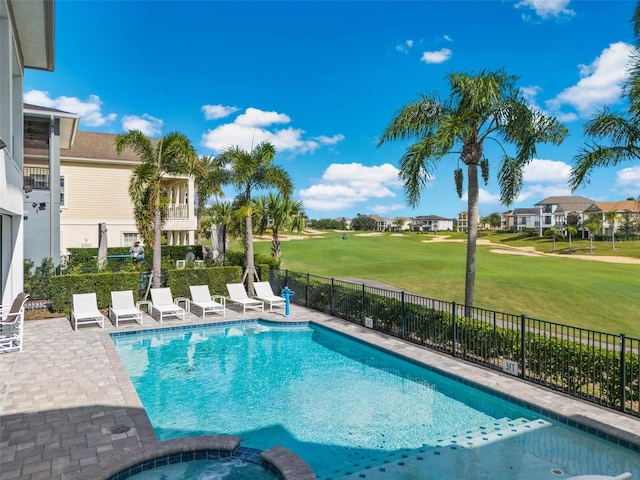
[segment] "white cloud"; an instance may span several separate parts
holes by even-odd
[[[406,40],[405,42],[401,44],[396,46],[396,50],[397,50],[403,53],[407,53],[412,47],[414,43],[413,40]]]
[[[621,193],[625,195],[637,197],[640,190],[640,166],[634,166],[619,170],[616,174],[616,180],[615,184],[618,188],[617,193]]]
[[[562,161],[558,161],[539,159],[533,159],[529,164],[524,167],[523,172],[523,182],[530,182],[561,183],[566,185],[568,181],[571,169],[570,165]]]
[[[444,39],[449,42],[453,42],[453,41],[452,37],[448,35],[444,35]]]
[[[81,119],[81,124],[91,127],[108,125],[118,117],[115,113],[103,114],[102,109],[102,102],[99,96],[95,95],[90,95],[87,100],[82,100],[76,97],[61,96],[56,98],[52,98],[47,91],[31,90],[24,94],[24,102],[26,103],[59,110],[79,115]]]
[[[552,17],[572,16],[576,14],[573,10],[566,8],[570,1],[571,0],[523,0],[515,5],[516,8],[528,8],[533,11],[540,17],[545,19]]]
[[[264,111],[254,108],[247,108],[243,114],[239,114],[233,122],[221,125],[204,133],[202,137],[202,145],[212,150],[219,152],[231,146],[238,146],[247,150],[262,142],[271,142],[278,151],[298,154],[312,152],[324,145],[333,145],[343,140],[344,136],[340,134],[329,136],[323,135],[307,139],[303,138],[306,131],[290,127],[284,128],[266,128],[276,124],[286,124],[291,121],[289,116],[281,113]]]
[[[349,164],[331,164],[325,171],[319,182],[306,189],[300,189],[299,195],[307,209],[322,211],[338,211],[350,208],[373,199],[388,198],[394,198],[398,196],[394,190],[402,187],[402,183],[398,176],[399,170],[392,165],[387,163],[379,166],[366,166],[359,163]]]
[[[127,131],[130,130],[140,130],[144,135],[152,137],[160,136],[162,132],[163,121],[148,114],[143,114],[142,116],[132,115],[127,115],[123,117],[122,122],[123,129]]]
[[[500,204],[500,194],[494,194],[484,189],[479,188],[479,201],[480,205],[491,204]],[[460,199],[462,201],[466,204],[468,201],[468,191],[465,191]]]
[[[242,126],[251,127],[265,127],[276,123],[283,124],[290,123],[290,117],[285,114],[280,114],[276,112],[270,111],[269,112],[250,107],[245,110],[245,113],[238,115],[234,123]]]
[[[407,206],[401,203],[395,203],[397,204],[385,205],[376,205],[369,207],[369,211],[375,214],[382,215],[386,215],[390,213],[405,209]]]
[[[430,51],[432,52],[424,51],[421,60],[422,61],[429,64],[433,63],[438,64],[443,63],[451,58],[452,54],[452,50],[445,48],[438,51]]]
[[[550,196],[568,196],[572,194],[568,185],[559,183],[548,185],[538,184],[526,185],[514,203],[518,204],[520,203],[527,202],[526,207],[530,207],[531,200],[537,201]]]
[[[578,116],[583,118],[587,117],[600,107],[620,101],[623,85],[628,75],[628,65],[634,46],[624,42],[618,42],[610,45],[589,65],[579,65],[581,79],[577,84],[564,90],[554,98],[546,102],[546,106],[552,113],[565,121],[575,120]],[[562,112],[563,107],[568,107],[576,110],[578,114],[571,112]]]
[[[201,108],[205,116],[205,120],[214,120],[226,117],[234,113],[240,109],[234,106],[214,105],[203,105]]]

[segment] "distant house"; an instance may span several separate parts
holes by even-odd
[[[59,199],[59,249],[63,254],[68,248],[89,247],[98,247],[98,224],[106,222],[109,247],[128,247],[140,238],[133,214],[133,208],[128,191],[132,170],[139,162],[137,155],[128,148],[119,156],[115,153],[114,142],[116,135],[78,131],[75,140],[68,150],[61,150],[59,161],[59,175],[51,182],[39,184],[32,180],[42,175],[49,176],[38,152],[31,152],[25,159],[24,176],[26,181],[32,182],[33,191],[44,190],[53,192],[51,198]],[[167,176],[162,180],[169,196],[166,221],[163,229],[168,245],[184,245],[193,244],[196,221],[194,209],[195,188],[193,179],[182,176]],[[30,228],[35,229],[41,217],[38,213],[29,216]]]
[[[592,200],[581,196],[553,196],[548,197],[534,205],[535,213],[535,227],[540,235],[547,229],[553,226],[557,226],[562,229],[566,228],[568,215],[573,214],[578,216],[580,222],[584,222],[589,215],[595,213],[602,212],[601,208]]]
[[[625,227],[633,229],[635,231],[640,220],[640,202],[633,200],[623,200],[625,201],[611,202],[597,202],[596,205],[602,210],[603,232],[609,235],[620,230]],[[618,213],[618,219],[613,226],[606,218],[606,214],[614,211]]]
[[[515,231],[522,231],[523,229],[536,228],[536,208],[515,208],[513,211],[513,215]]]
[[[458,224],[457,231],[460,232],[467,232],[468,230],[468,215],[467,211],[463,211],[458,214]]]
[[[389,231],[411,231],[413,223],[413,219],[409,218],[401,217],[397,217],[393,219],[392,223],[389,227]]]
[[[339,217],[335,219],[334,220],[342,225],[344,225],[343,229],[350,230],[351,228],[351,219],[349,219],[345,217]]]
[[[419,232],[430,231],[434,232],[439,231],[453,231],[454,227],[454,219],[442,217],[435,215],[427,215],[425,216],[418,216],[413,218],[412,230]]]
[[[385,231],[389,230],[389,227],[394,223],[391,219],[378,216],[379,215],[370,215],[368,216],[376,221],[376,231]]]
[[[501,218],[501,223],[500,230],[507,231],[515,231],[515,218],[513,209],[507,211],[500,214]]]

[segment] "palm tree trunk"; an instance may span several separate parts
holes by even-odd
[[[471,162],[468,166],[468,234],[466,264],[465,289],[465,304],[467,308],[473,306],[474,296],[476,261],[476,246],[478,229],[479,209],[479,191],[477,171],[477,164]]]
[[[246,217],[246,235],[247,243],[246,247],[247,255],[246,264],[247,262],[246,270],[244,276],[247,282],[248,295],[254,295],[255,293],[253,282],[255,277],[259,279],[255,269],[254,260],[253,237],[252,232],[252,218],[250,212]]]
[[[161,210],[157,207],[154,213],[153,224],[154,232],[153,261],[152,274],[152,284],[154,288],[161,288],[161,239],[162,231]]]

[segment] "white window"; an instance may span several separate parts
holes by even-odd
[[[65,178],[64,176],[60,176],[60,206],[63,207],[65,206]]]
[[[123,233],[123,246],[127,247],[131,247],[138,239],[138,234],[136,233]]]

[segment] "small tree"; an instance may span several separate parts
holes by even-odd
[[[356,217],[352,220],[351,225],[352,230],[366,231],[375,231],[377,227],[377,223],[374,219],[369,216],[358,213]]]
[[[280,235],[287,231],[298,232],[303,231],[305,224],[303,206],[303,202],[280,197],[272,192],[267,195],[257,199],[255,211],[259,216],[257,229],[259,234],[264,234],[267,230],[271,230],[272,240],[271,256],[279,263],[281,256],[281,246]]]
[[[590,254],[593,254],[593,240],[595,233],[599,231],[602,227],[602,217],[598,214],[590,215],[584,225],[589,231],[590,247]]]
[[[559,227],[555,225],[545,230],[544,235],[548,237],[551,237],[553,241],[553,249],[552,251],[556,252],[556,243],[555,243],[557,238],[564,238],[562,231],[558,228]]]
[[[619,217],[618,211],[614,210],[605,213],[605,218],[609,225],[610,235],[611,233],[612,250],[615,250],[615,239],[616,223]]]

